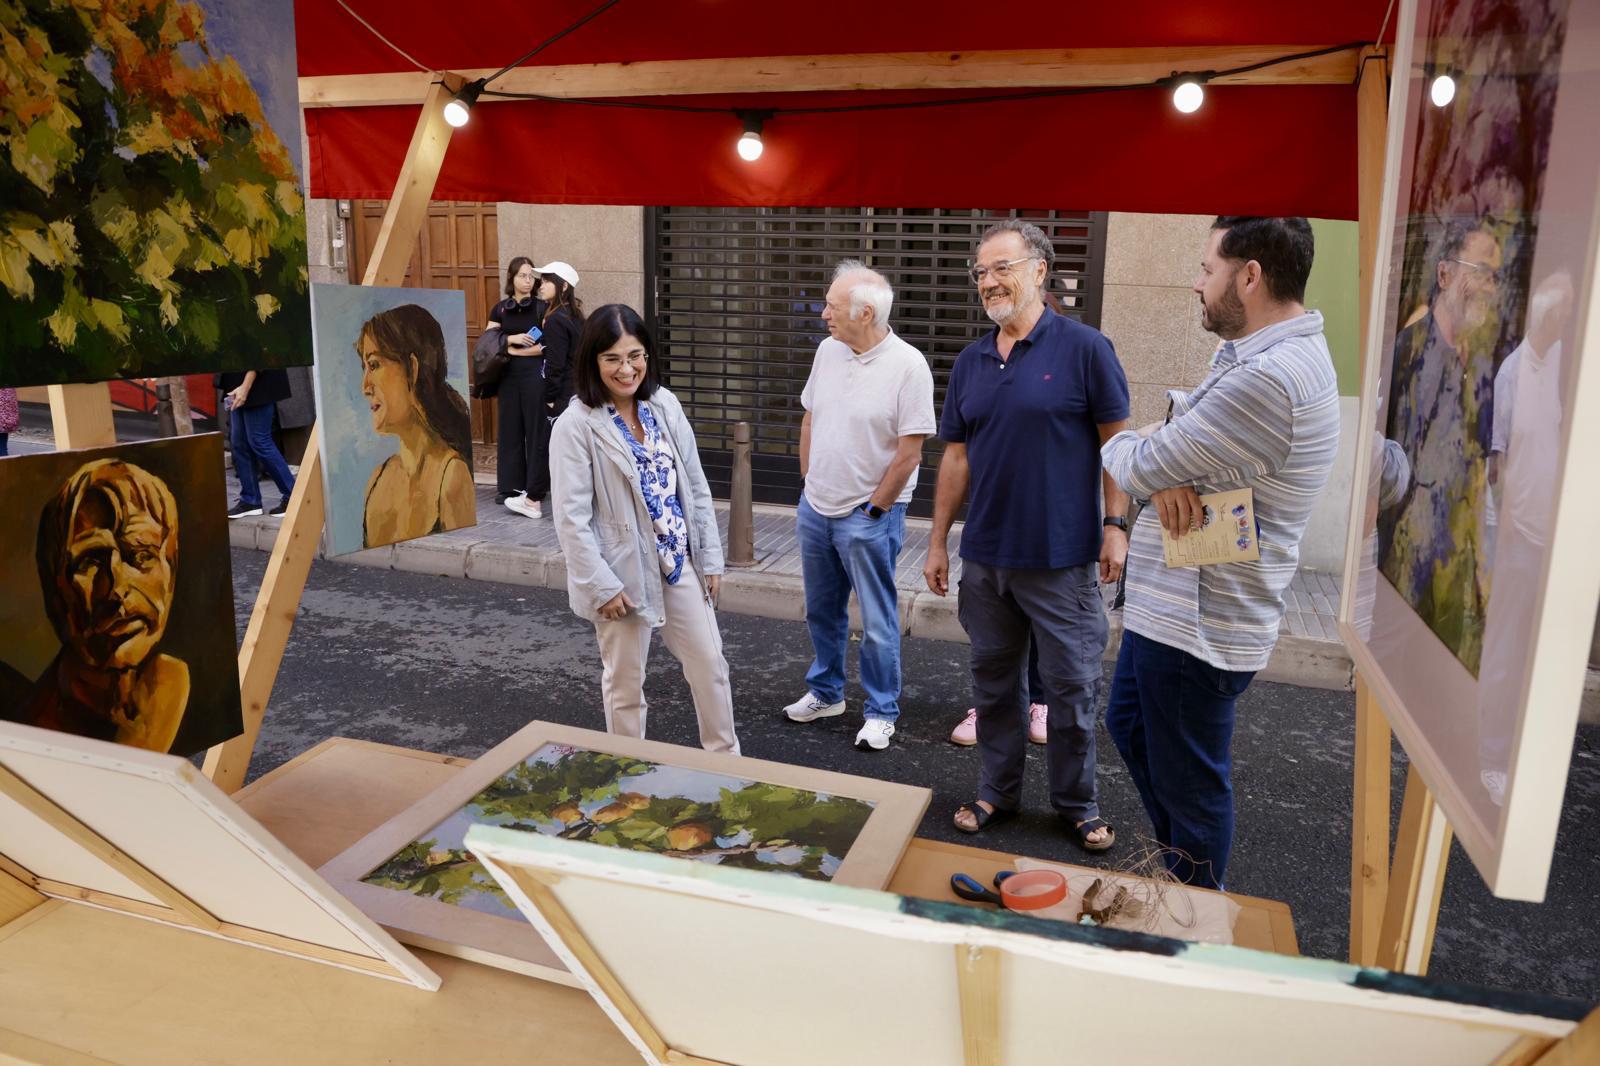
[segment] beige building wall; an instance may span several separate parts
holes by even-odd
[[[497,226],[502,269],[516,255],[528,255],[538,266],[557,259],[570,263],[580,274],[579,294],[587,310],[612,302],[626,303],[642,313],[644,298],[644,208],[627,206],[538,205],[503,202],[497,205]]]
[[[1136,428],[1164,417],[1167,389],[1190,389],[1203,379],[1218,339],[1199,326],[1198,297],[1191,291],[1213,216],[1111,213],[1108,220],[1101,330],[1112,341],[1130,384],[1132,422]]]

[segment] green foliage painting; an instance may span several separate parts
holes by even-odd
[[[36,385],[311,363],[304,201],[298,171],[292,0],[9,0],[0,6],[0,385]]]
[[[785,872],[817,880],[830,880],[874,809],[868,802],[550,743],[493,783],[456,814],[403,849],[362,879],[367,882],[506,917],[519,915],[492,878],[463,846],[464,834],[472,824],[494,825],[751,869]]]

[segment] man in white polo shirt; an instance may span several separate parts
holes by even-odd
[[[866,692],[865,723],[855,738],[858,749],[884,750],[895,731],[900,687],[900,636],[895,569],[904,535],[906,507],[915,488],[923,440],[936,429],[932,374],[924,356],[894,334],[887,323],[894,293],[884,277],[853,259],[838,265],[822,314],[831,336],[820,343],[801,401],[806,410],[801,426],[800,467],[806,485],[797,510],[797,534],[802,556],[807,623],[816,656],[807,674],[807,694],[784,709],[789,720],[807,722],[843,714],[849,595],[855,590],[863,624],[860,658],[861,683]]]

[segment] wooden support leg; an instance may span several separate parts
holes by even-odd
[[[1450,826],[1414,766],[1409,767],[1382,928],[1378,966],[1414,975],[1425,975],[1430,958],[1452,833]]]
[[[242,787],[309,572],[318,551],[325,513],[319,442],[314,426],[242,643],[238,662],[244,730],[241,735],[208,750],[202,770],[219,788],[231,793]]]
[[[324,524],[325,504],[317,430],[314,426],[241,648],[239,662],[244,733],[208,751],[202,771],[227,793],[242,787]],[[398,286],[404,279],[453,130],[443,118],[443,107],[462,80],[447,74],[429,92],[379,234],[363,284]]]
[[[1002,953],[997,949],[959,944],[955,947],[965,1066],[998,1066],[1003,1061],[1000,1034],[1000,990]]]
[[[1349,960],[1361,966],[1377,966],[1386,897],[1388,893],[1391,789],[1391,733],[1386,719],[1363,679],[1356,677],[1356,733],[1352,819],[1351,904]]]
[[[116,439],[108,383],[76,384],[47,387],[57,450],[79,449],[115,445]]]

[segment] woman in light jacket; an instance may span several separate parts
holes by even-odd
[[[608,731],[643,738],[647,708],[642,688],[652,629],[660,628],[667,647],[680,662],[694,699],[704,749],[737,753],[729,675],[714,611],[724,563],[714,509],[692,430],[677,399],[661,385],[648,331],[635,310],[613,303],[594,311],[585,323],[571,364],[576,397],[556,421],[551,441],[552,515],[566,563],[571,610],[595,624],[603,665],[602,689]]]

